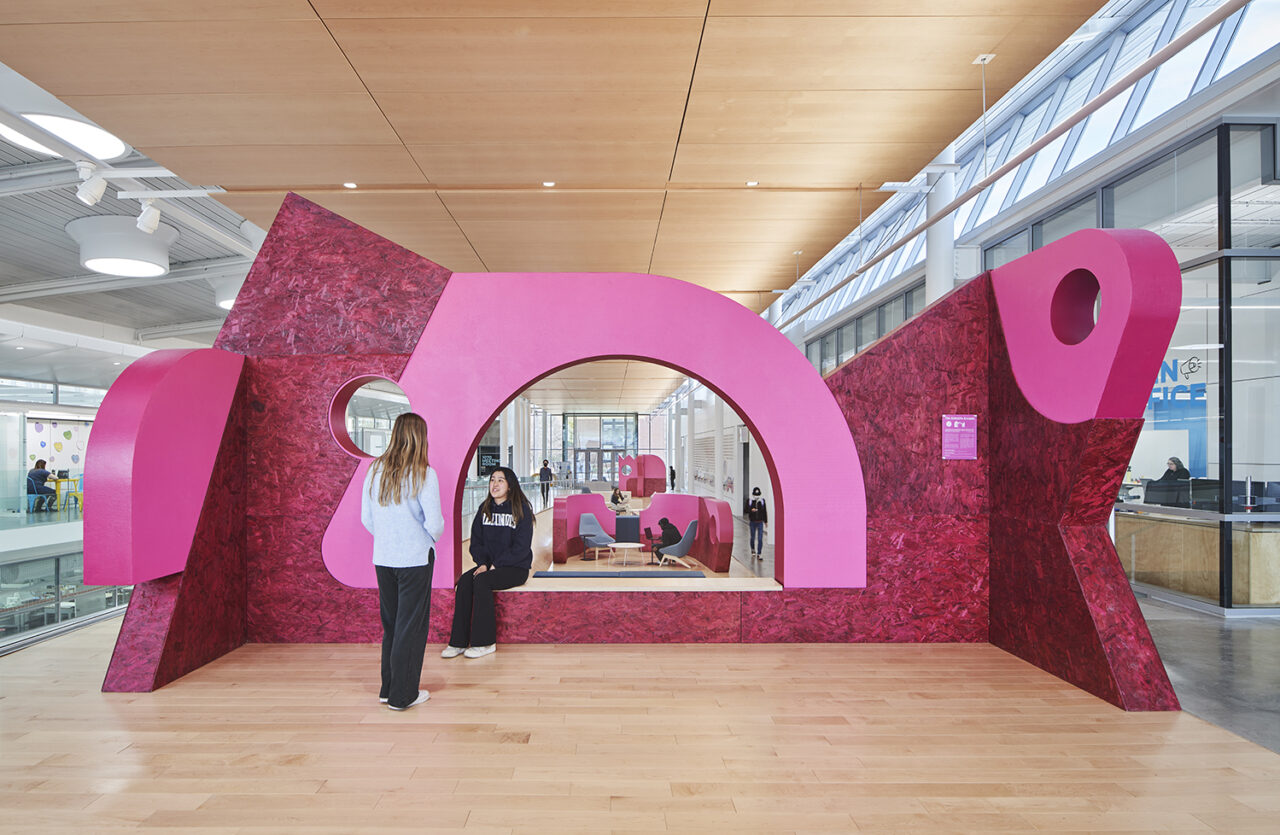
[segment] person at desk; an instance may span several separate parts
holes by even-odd
[[[623,495],[619,488],[615,487],[612,492],[609,502],[610,507],[617,513],[621,514],[627,512],[629,508],[629,501],[627,497]]]
[[[35,501],[34,512],[55,511],[57,502],[55,490],[47,485],[46,481],[53,476],[46,468],[48,463],[43,459],[38,459],[35,463],[35,467],[28,471],[27,493],[39,496]],[[47,498],[54,495],[53,499]]]
[[[444,659],[464,655],[468,658],[477,658],[496,652],[496,621],[493,592],[523,585],[529,577],[533,558],[531,547],[534,523],[533,507],[523,493],[515,473],[507,467],[497,467],[490,476],[489,494],[477,512],[471,528],[470,553],[477,566],[461,575],[456,587],[454,615],[449,645],[441,652]]]
[[[1191,475],[1178,457],[1169,457],[1167,464],[1167,469],[1156,482],[1169,482],[1183,480],[1190,480]]]

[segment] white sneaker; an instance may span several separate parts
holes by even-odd
[[[441,652],[441,658],[450,659],[464,654],[464,648],[449,645]]]
[[[487,646],[475,647],[471,647],[465,650],[464,655],[468,658],[479,658],[496,652],[496,645],[492,644]]]
[[[379,697],[379,702],[383,704],[387,704],[389,702],[389,698],[385,697]]]
[[[429,692],[426,690],[420,690],[416,699],[408,705],[401,707],[399,707],[388,704],[388,706],[391,710],[402,711],[425,702],[429,700]]]

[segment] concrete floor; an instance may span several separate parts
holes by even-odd
[[[1184,711],[1274,751],[1280,752],[1280,619],[1248,618],[1226,619],[1142,597],[1138,600]]]

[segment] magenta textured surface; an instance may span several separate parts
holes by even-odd
[[[335,580],[324,565],[320,547],[326,526],[356,468],[356,460],[341,451],[328,435],[328,407],[333,394],[346,380],[366,371],[395,378],[406,360],[406,356],[364,356],[354,357],[301,356],[254,359],[248,365],[248,405],[252,419],[249,429],[248,472],[252,473],[247,522],[247,559],[250,579],[248,601],[249,641],[266,642],[364,640],[377,626],[376,590],[349,588]]]
[[[253,357],[305,354],[407,354],[414,348],[452,272],[292,193],[284,201],[214,346]]]
[[[181,586],[181,573],[135,585],[102,687],[104,692],[149,692],[157,687],[156,678],[166,646],[166,640]]]
[[[1140,419],[1098,419],[1070,425],[1057,423],[1040,415],[1026,401],[1013,378],[999,323],[992,327],[991,413],[992,470],[1002,474],[994,483],[991,519],[991,642],[996,645],[1122,708],[1137,710],[1177,710],[1178,703],[1104,526],[1142,423]]]
[[[740,642],[740,625],[741,595],[736,592],[542,592],[497,593],[497,614],[500,625],[500,640],[518,643],[708,643]]]

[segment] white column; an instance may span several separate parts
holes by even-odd
[[[693,493],[693,454],[695,431],[695,407],[696,403],[694,393],[692,389],[686,394],[685,443],[685,449],[683,473],[679,473],[679,482],[683,492]]]
[[[724,403],[718,395],[712,394],[714,401],[713,408],[714,412],[713,425],[714,431],[715,481],[711,496],[723,500],[723,483],[726,476],[724,457],[725,459],[724,440],[725,418]]]
[[[511,418],[512,407],[510,403],[501,412],[499,416],[499,459],[503,466],[508,465],[507,449],[510,442],[512,421]]]
[[[954,212],[932,225],[926,232],[926,303],[931,303],[952,290],[955,285],[954,226]],[[931,217],[955,198],[955,158],[953,146],[948,146],[926,169],[926,181],[930,189],[926,198],[926,213]]]

